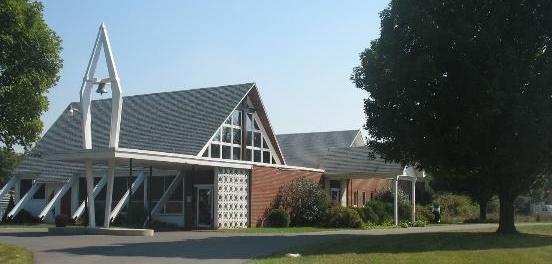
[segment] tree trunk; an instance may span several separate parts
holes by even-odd
[[[483,221],[487,220],[487,215],[488,199],[481,199],[479,202],[479,220]]]
[[[499,194],[500,204],[499,226],[497,232],[503,234],[508,234],[517,233],[517,231],[514,222],[514,203],[515,195],[509,192],[503,192]]]

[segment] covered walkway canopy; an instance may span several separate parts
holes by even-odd
[[[416,220],[415,215],[415,186],[416,182],[424,177],[423,172],[418,171],[413,167],[405,166],[395,163],[387,162],[382,158],[374,153],[371,149],[365,146],[353,147],[330,148],[325,156],[320,160],[320,167],[325,170],[325,175],[328,179],[337,180],[345,180],[374,178],[389,179],[393,181],[392,185],[394,194],[394,221],[397,225],[399,221],[398,216],[398,184],[399,180],[407,180],[411,182],[412,194],[411,198],[412,210],[411,219],[413,223]]]

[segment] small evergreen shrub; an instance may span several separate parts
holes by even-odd
[[[56,227],[64,227],[68,225],[71,221],[70,217],[64,214],[60,214],[55,217],[55,223]]]
[[[330,208],[327,216],[327,224],[329,227],[346,228],[359,228],[363,226],[363,222],[360,216],[356,210],[350,208],[342,207],[334,207]]]
[[[365,205],[365,207],[370,207],[374,213],[377,217],[377,224],[380,224],[386,221],[391,221],[393,218],[393,204],[377,200],[369,200]]]
[[[268,227],[289,227],[290,223],[290,216],[288,212],[284,209],[280,208],[274,208],[276,209],[271,209],[268,214],[265,221],[265,225]]]
[[[479,215],[479,206],[474,202],[467,196],[445,193],[436,195],[434,199],[434,203],[440,205],[441,211],[441,223],[458,223],[462,222],[467,219],[477,218]]]

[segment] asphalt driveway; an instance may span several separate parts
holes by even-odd
[[[154,237],[134,237],[91,235],[52,235],[47,233],[46,229],[32,228],[0,228],[0,243],[6,243],[21,246],[31,250],[34,255],[36,263],[70,263],[89,264],[126,263],[138,264],[145,263],[242,263],[256,257],[266,256],[279,251],[287,251],[291,252],[306,245],[333,241],[343,238],[362,235],[377,235],[407,233],[451,231],[492,227],[497,226],[492,224],[476,224],[474,225],[458,225],[400,229],[370,230],[347,230],[294,234],[242,234],[206,231],[184,231],[156,233]]]

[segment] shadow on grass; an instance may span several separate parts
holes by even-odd
[[[291,250],[294,252],[305,247],[315,246],[305,251],[299,251],[305,255],[318,254],[365,253],[392,253],[462,250],[506,249],[539,247],[552,245],[552,236],[532,234],[522,234],[503,236],[492,233],[458,232],[443,232],[439,233],[402,234],[384,235],[340,235],[336,234],[326,235],[305,235],[283,236],[272,235],[260,236],[244,236],[210,237],[199,239],[184,239],[177,241],[134,243],[117,243],[108,245],[79,247],[51,250],[49,252],[61,252],[78,255],[124,256],[143,257],[159,257],[205,259],[245,259],[262,257],[287,250]]]

